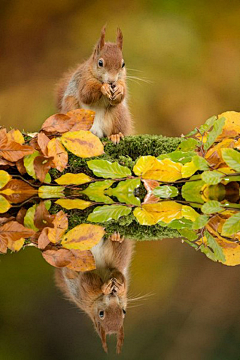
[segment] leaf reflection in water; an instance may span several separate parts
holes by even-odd
[[[117,351],[120,352],[123,341],[123,322],[127,305],[128,272],[135,240],[157,240],[165,238],[181,238],[183,242],[200,251],[210,259],[231,266],[240,265],[240,225],[239,184],[240,180],[239,133],[234,130],[240,126],[240,113],[227,112],[218,117],[209,118],[206,123],[186,136],[178,147],[166,154],[137,156],[135,160],[126,157],[124,165],[104,157],[92,160],[81,159],[82,143],[85,129],[81,129],[81,118],[86,112],[68,115],[68,127],[72,128],[77,120],[77,129],[73,137],[70,130],[60,132],[63,116],[55,116],[47,133],[34,134],[32,139],[25,142],[18,131],[8,132],[4,129],[0,130],[0,136],[3,146],[0,150],[2,168],[0,172],[0,251],[3,255],[8,251],[18,251],[28,246],[33,246],[42,252],[43,258],[51,265],[57,268],[56,273],[57,284],[68,297],[89,315],[102,341],[103,347],[107,352],[106,334],[117,333]],[[102,147],[96,139],[88,134],[88,148],[96,146],[102,155]],[[57,139],[60,134],[63,144],[72,153],[67,158],[67,152]],[[90,127],[92,114],[83,121],[83,126]],[[90,158],[91,151],[83,155]],[[71,146],[66,145],[66,136]]]

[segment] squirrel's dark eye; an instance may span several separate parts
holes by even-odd
[[[122,309],[124,315],[126,315],[126,310]]]
[[[101,59],[99,59],[98,64],[98,66],[103,67],[103,60]]]
[[[125,62],[123,60],[122,64],[122,68],[126,67],[125,66]]]
[[[100,311],[99,314],[99,316],[102,320],[104,317],[104,311]]]

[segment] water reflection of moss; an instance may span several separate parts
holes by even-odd
[[[165,238],[170,238],[181,237],[177,230],[165,227],[158,224],[151,226],[144,226],[137,223],[132,213],[131,215],[121,217],[118,221],[112,220],[101,224],[105,229],[107,236],[115,232],[119,232],[121,235],[126,237],[130,239],[143,240],[157,240]],[[69,228],[70,229],[82,223],[90,223],[87,219],[88,215],[93,211],[93,207],[83,210],[67,210],[63,209],[58,205],[53,205],[50,210],[51,213],[54,214],[61,210],[68,214]]]

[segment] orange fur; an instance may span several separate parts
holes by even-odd
[[[100,137],[121,133],[128,136],[132,131],[132,119],[126,101],[127,94],[126,81],[126,72],[125,67],[122,67],[123,61],[122,48],[123,38],[121,30],[118,29],[116,43],[105,43],[105,26],[102,30],[100,38],[94,49],[93,53],[87,61],[77,66],[77,68],[65,74],[63,78],[57,86],[57,105],[59,112],[64,113],[77,108],[84,108],[94,110],[95,114],[96,123],[91,131]],[[99,67],[99,60],[102,60],[103,66]]]

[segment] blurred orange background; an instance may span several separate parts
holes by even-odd
[[[0,121],[1,125],[32,131],[38,131],[43,121],[56,111],[54,103],[54,87],[64,71],[89,57],[102,27],[107,22],[107,39],[114,42],[117,25],[122,29],[124,36],[124,56],[129,75],[141,78],[129,81],[129,104],[135,124],[135,132],[178,136],[201,124],[209,117],[227,110],[240,111],[240,2],[235,0],[228,2],[224,1],[156,0],[121,1],[39,0],[30,2],[25,0],[2,0],[0,6]],[[213,263],[178,240],[138,243],[132,265],[130,293],[134,296],[151,293],[141,304],[128,310],[125,326],[125,343],[119,359],[210,360],[237,360],[240,356],[240,314],[239,267],[232,268]],[[27,249],[18,253],[0,257],[0,300],[0,360],[90,359],[105,359],[100,342],[88,318],[63,299],[54,286],[52,269],[35,249]],[[111,342],[109,359],[114,359],[114,337]]]

